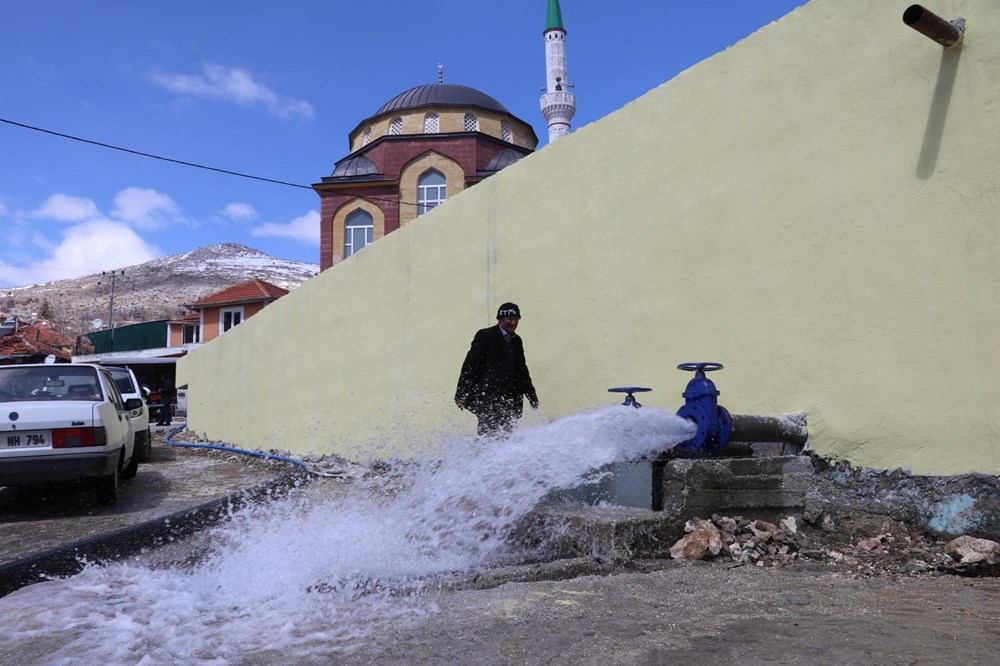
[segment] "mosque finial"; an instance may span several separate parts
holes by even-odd
[[[439,84],[443,83],[443,64],[439,63],[437,66],[438,70],[438,82]]]

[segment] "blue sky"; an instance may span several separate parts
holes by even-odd
[[[307,186],[320,181],[348,151],[347,133],[399,92],[436,80],[438,63],[444,64],[444,81],[481,89],[534,127],[544,149],[547,132],[537,104],[545,74],[543,40],[547,0],[434,0],[345,1],[179,0],[168,2],[54,0],[44,3],[5,3],[0,39],[0,119],[174,159]],[[318,263],[319,197],[311,190],[231,176],[110,150],[0,122],[0,287],[19,286],[118,268],[215,243],[238,242],[284,259]],[[803,4],[805,0],[618,0],[560,0],[567,36],[568,76],[579,101],[573,128],[592,123]]]

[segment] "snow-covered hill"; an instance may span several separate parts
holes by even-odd
[[[318,274],[319,265],[274,258],[264,253],[239,244],[226,243],[203,247],[190,252],[172,255],[137,265],[123,267],[124,275],[115,279],[113,319],[115,326],[138,322],[176,317],[187,311],[186,305],[217,291],[251,278],[258,278],[290,290]],[[110,318],[111,281],[98,273],[81,277],[28,286],[0,290],[0,312],[28,318],[33,315],[54,321],[76,333],[90,333],[92,320],[100,318],[106,327]]]

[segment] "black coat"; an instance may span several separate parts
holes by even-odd
[[[500,408],[508,409],[520,416],[523,410],[523,397],[527,396],[532,403],[538,400],[527,367],[521,338],[515,334],[509,346],[505,340],[499,326],[491,326],[476,333],[462,367],[455,396],[456,400],[465,400],[467,408],[474,413]]]

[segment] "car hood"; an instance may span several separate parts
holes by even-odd
[[[0,402],[0,432],[36,430],[77,427],[94,427],[98,422],[97,403],[86,401],[67,401],[56,404],[49,402]]]

